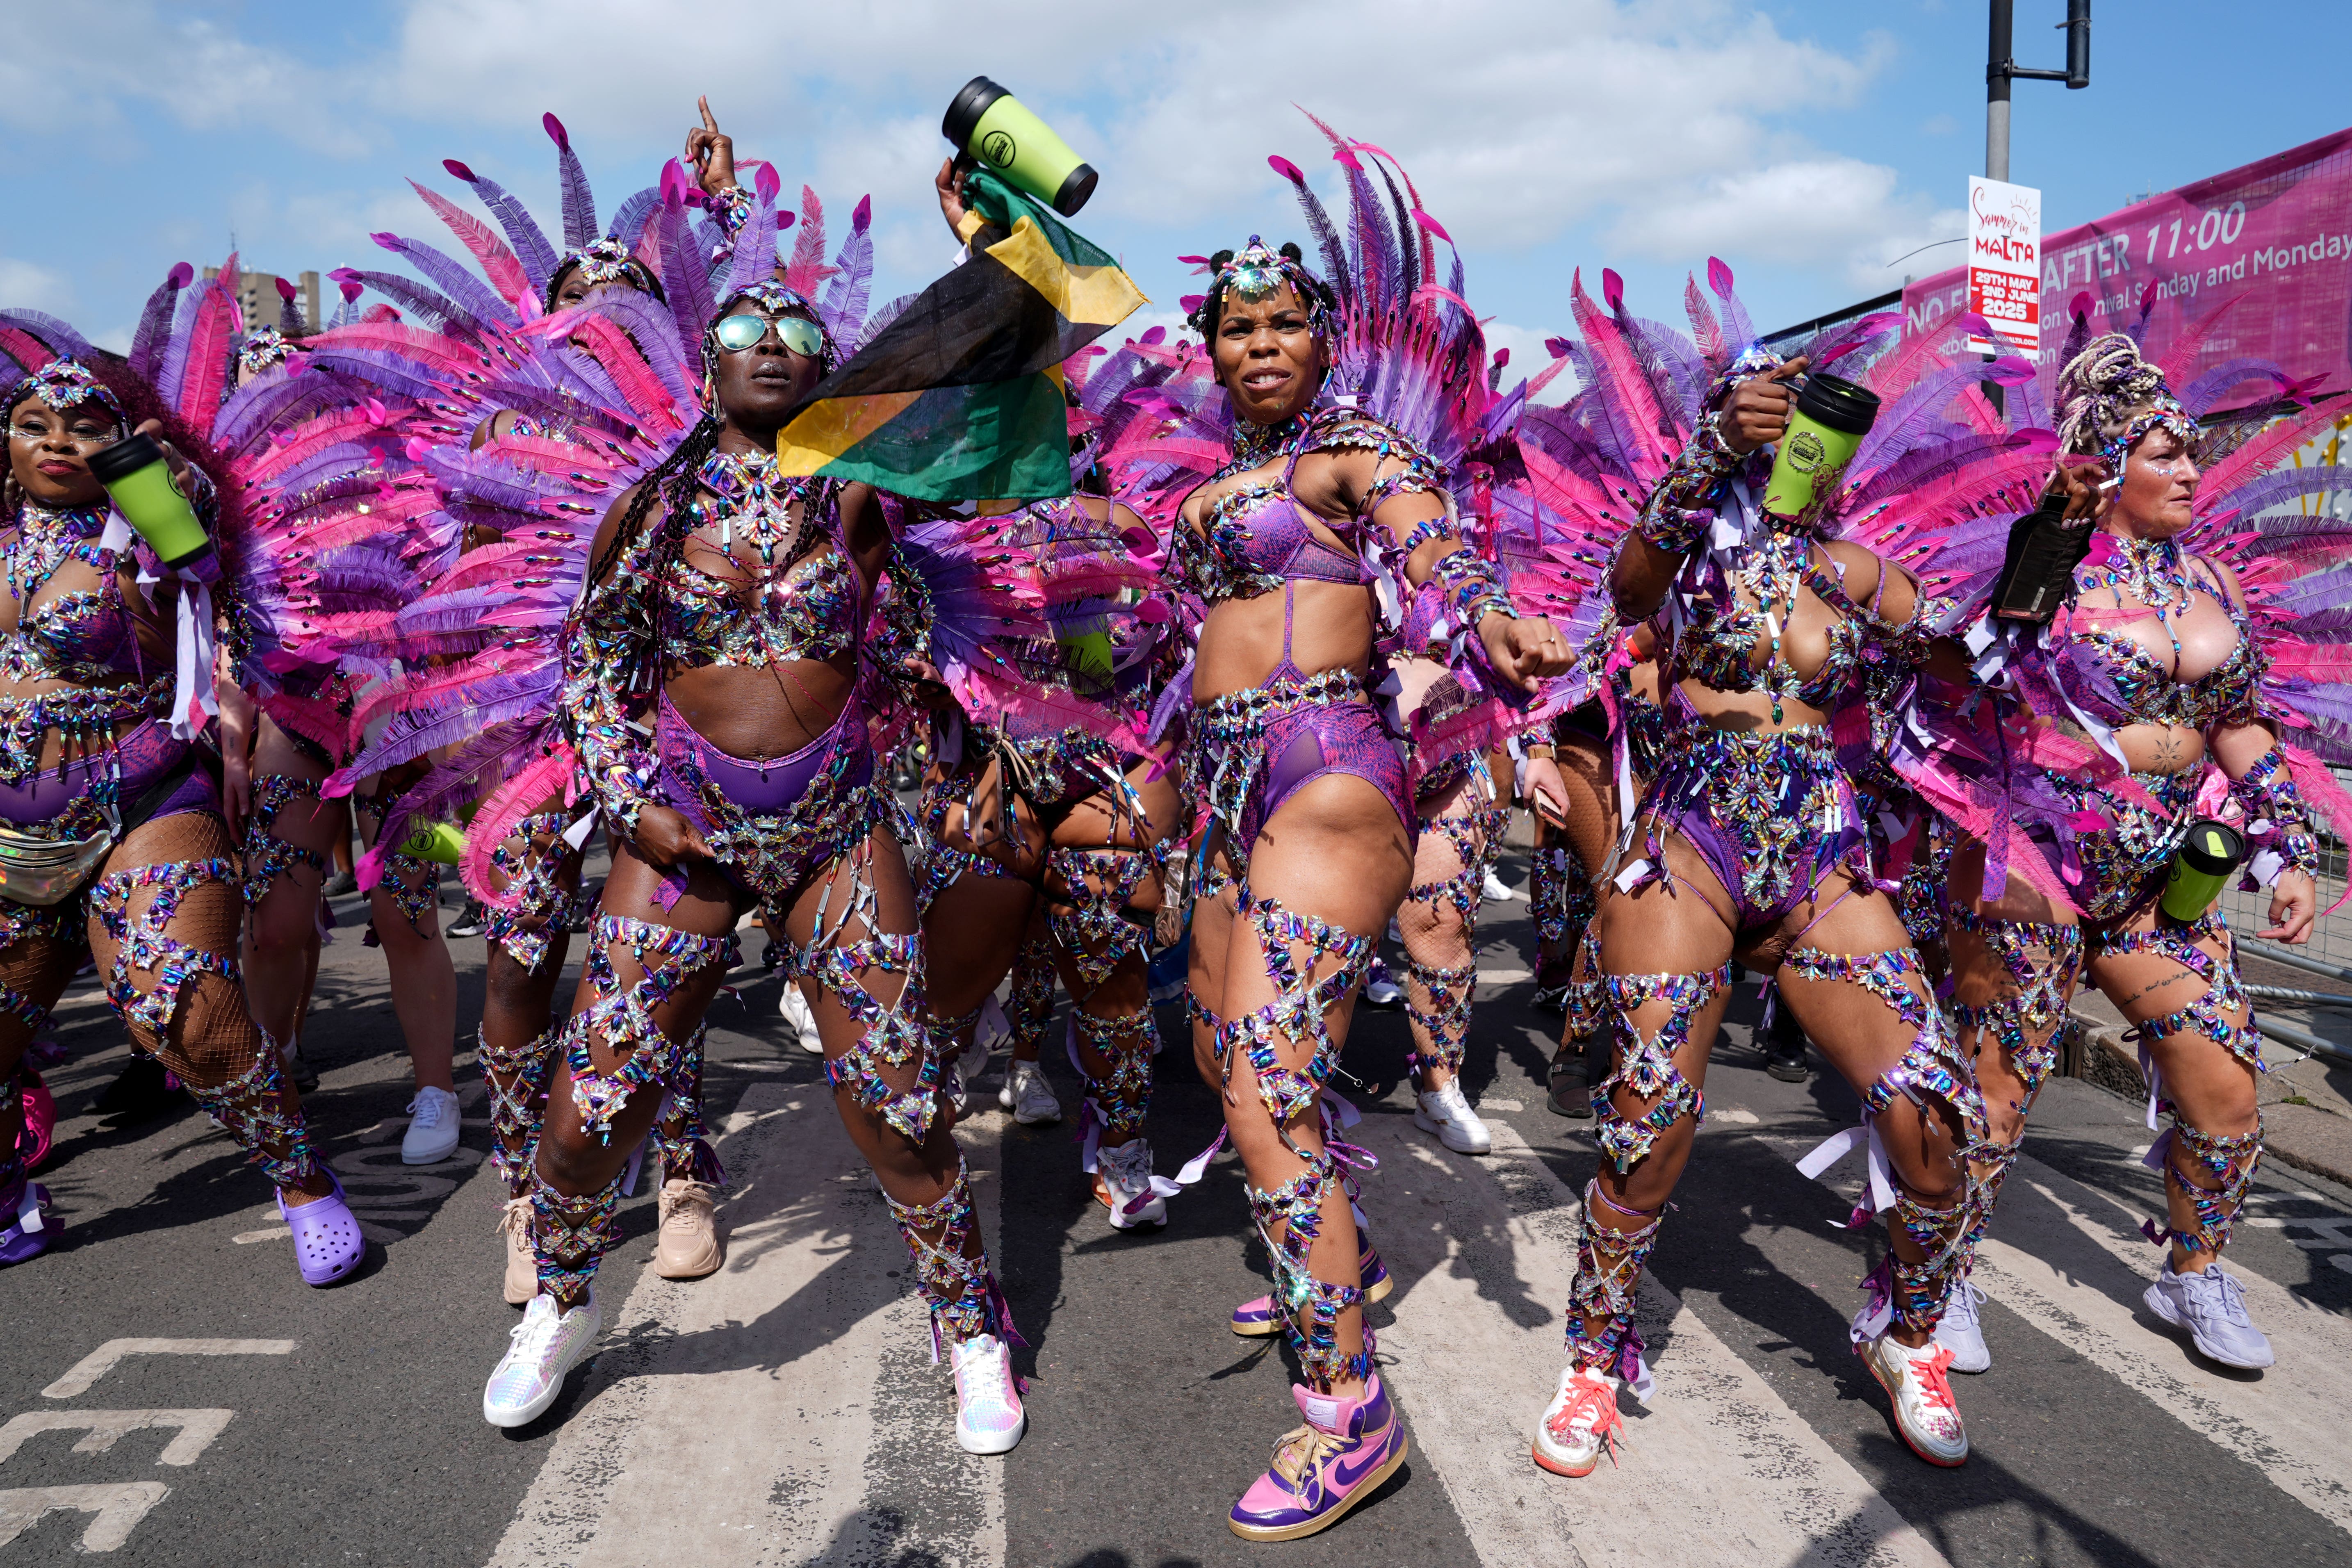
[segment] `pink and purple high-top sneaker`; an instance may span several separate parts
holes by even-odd
[[[1276,1447],[1271,1466],[1234,1507],[1228,1519],[1231,1531],[1246,1541],[1271,1542],[1299,1539],[1327,1529],[1381,1486],[1402,1464],[1407,1456],[1406,1436],[1381,1381],[1375,1374],[1360,1398],[1343,1399],[1294,1384],[1293,1394],[1307,1424],[1286,1435]]]

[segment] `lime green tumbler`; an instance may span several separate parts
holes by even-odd
[[[105,488],[117,510],[169,568],[183,568],[210,553],[214,548],[186,498],[175,488],[161,446],[152,436],[135,434],[93,453],[87,461],[90,472]]]
[[[943,134],[960,150],[981,162],[1065,217],[1075,216],[1089,199],[1099,176],[1053,130],[992,79],[978,75],[953,98],[942,122]]]
[[[1786,518],[1808,518],[1834,496],[1846,467],[1874,422],[1881,403],[1875,393],[1833,375],[1817,373],[1806,378],[1778,447],[1763,502],[1765,511]]]
[[[2159,906],[2164,913],[2181,923],[2193,923],[2211,907],[2244,855],[2242,836],[2225,823],[2208,819],[2194,823],[2172,861]]]

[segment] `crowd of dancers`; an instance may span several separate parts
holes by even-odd
[[[2032,368],[1898,338],[1899,320],[1865,316],[1783,354],[1761,343],[1718,261],[1688,286],[1686,332],[1570,282],[1550,363],[1530,377],[1487,352],[1460,258],[1397,162],[1329,131],[1347,209],[1335,218],[1286,159],[1310,249],[1256,239],[1191,261],[1203,280],[1176,332],[1088,346],[1060,370],[1067,392],[1068,493],[949,504],[804,474],[779,460],[779,432],[900,308],[870,309],[869,205],[829,256],[815,195],[794,210],[707,113],[655,184],[600,219],[584,171],[551,115],[562,180],[560,239],[496,183],[451,160],[481,214],[415,186],[463,253],[375,236],[407,271],[338,270],[342,304],[327,322],[247,320],[236,258],[202,283],[183,265],[148,301],[127,354],[0,300],[8,444],[0,526],[0,1263],[37,1268],[59,1223],[26,1168],[39,1142],[38,1074],[27,1054],[68,982],[90,960],[137,1052],[172,1076],[262,1170],[295,1240],[301,1277],[327,1286],[359,1265],[363,1245],[295,1081],[320,942],[321,886],[357,820],[373,940],[382,945],[417,1077],[410,1158],[446,1155],[457,1133],[454,967],[439,928],[440,877],[453,868],[487,921],[488,977],[476,1057],[493,1106],[508,1300],[523,1310],[482,1396],[500,1426],[542,1416],[601,1331],[596,1278],[625,1186],[656,1165],[658,1268],[709,1274],[724,1256],[699,1086],[705,1014],[756,917],[857,1152],[871,1163],[953,1374],[957,1441],[976,1453],[1011,1450],[1026,1427],[1014,1343],[953,1130],[987,1047],[1010,1036],[1008,1099],[1028,1121],[1058,1114],[1036,1063],[1060,985],[1083,1087],[1081,1171],[1116,1228],[1154,1226],[1219,1151],[1163,1175],[1148,1136],[1161,1043],[1154,995],[1181,992],[1194,1068],[1219,1093],[1272,1289],[1234,1309],[1239,1335],[1286,1335],[1303,1423],[1233,1505],[1253,1541],[1324,1529],[1403,1463],[1399,1393],[1377,1367],[1363,1306],[1387,1294],[1355,1109],[1329,1086],[1354,1007],[1391,933],[1410,1023],[1415,1121],[1451,1152],[1486,1152],[1489,1136],[1461,1089],[1482,886],[1515,804],[1534,820],[1538,982],[1563,1009],[1563,1106],[1594,1117],[1599,1166],[1584,1190],[1564,1362],[1533,1460],[1563,1477],[1615,1450],[1621,1399],[1648,1397],[1635,1290],[1705,1113],[1705,1072],[1737,963],[1853,1088],[1863,1121],[1803,1163],[1864,1156],[1855,1226],[1885,1216],[1853,1339],[1922,1458],[1957,1465],[1969,1442],[1948,1375],[1989,1363],[1967,1279],[2086,980],[2136,1026],[2167,1198],[2147,1303],[2230,1366],[2266,1366],[2271,1350],[2221,1261],[2261,1154],[2259,1039],[2227,927],[2162,897],[2193,826],[2225,822],[2273,894],[2263,937],[2305,940],[2318,914],[2321,832],[2352,815],[2324,763],[2349,760],[2343,528],[2299,499],[2348,486],[2336,469],[2281,466],[2334,418],[2277,367],[2242,359],[2181,384],[2216,310],[2157,360],[2136,322],[2095,335],[2083,300],[2047,399]],[[1879,405],[1842,474],[1793,509],[1768,504],[1801,388],[1834,374]],[[215,549],[169,563],[110,496],[92,462],[134,432],[160,442]],[[2085,545],[2053,617],[1994,612],[2013,523],[2048,500]],[[1007,238],[950,165],[937,198],[967,256]],[[559,1009],[557,984],[575,929],[587,937],[577,994]],[[611,871],[590,896],[582,866],[601,832]]]

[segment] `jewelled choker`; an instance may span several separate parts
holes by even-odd
[[[1295,451],[1323,406],[1318,403],[1288,419],[1274,426],[1260,426],[1237,417],[1229,437],[1229,449],[1233,455],[1227,470],[1235,471],[1255,468]]]

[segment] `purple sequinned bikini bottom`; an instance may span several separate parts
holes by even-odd
[[[881,818],[871,744],[862,712],[853,704],[824,734],[785,757],[750,760],[723,752],[697,731],[664,693],[657,705],[656,736],[659,762],[655,783],[664,800],[692,822],[719,854],[719,868],[740,887],[767,903],[857,844]],[[671,879],[682,891],[683,872]]]
[[[1655,831],[1662,826],[1677,832],[1702,858],[1735,902],[1738,928],[1744,931],[1775,923],[1812,895],[1841,866],[1868,874],[1868,850],[1851,785],[1840,769],[1825,727],[1763,733],[1730,731],[1696,723],[1678,727],[1639,817],[1646,837],[1637,847],[1650,866],[1633,886],[1663,874],[1664,850]]]
[[[189,752],[189,743],[173,739],[160,721],[148,719],[95,752],[76,756],[58,768],[45,770],[21,784],[0,785],[0,818],[19,826],[55,821],[98,785],[118,775],[116,801],[125,810],[140,800],[155,782],[179,764]],[[217,791],[208,771],[195,767],[146,820],[190,811],[218,811]]]

